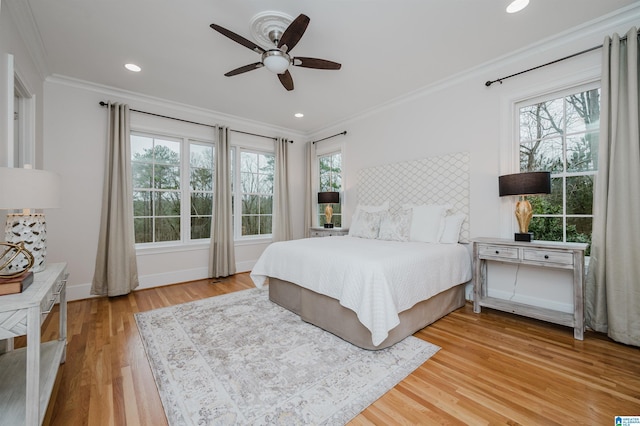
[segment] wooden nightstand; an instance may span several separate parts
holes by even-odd
[[[572,327],[574,328],[574,339],[583,340],[584,326],[584,253],[588,245],[581,243],[569,243],[542,241],[520,242],[505,239],[479,238],[473,241],[474,280],[474,312],[479,313],[482,306],[500,310]],[[489,297],[487,292],[486,267],[489,261],[513,263],[548,268],[569,269],[573,274],[573,314],[497,298]]]
[[[341,236],[348,235],[348,228],[334,228],[314,227],[310,227],[310,236],[313,237]]]

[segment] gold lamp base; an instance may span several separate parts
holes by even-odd
[[[325,208],[325,221],[324,228],[332,228],[334,227],[331,221],[333,213],[333,209],[330,203]]]
[[[520,200],[516,204],[515,214],[518,222],[520,233],[515,233],[514,237],[515,241],[524,241],[529,242],[533,240],[533,232],[528,232],[528,228],[533,215],[532,207],[529,201],[522,196]]]

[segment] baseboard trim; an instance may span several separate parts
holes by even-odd
[[[190,281],[204,279],[208,278],[208,267],[202,267],[155,274],[143,275],[139,276],[139,285],[135,291]],[[66,293],[68,301],[80,300],[98,297],[100,296],[91,295],[91,283],[82,283],[84,284],[68,285]],[[236,272],[238,273],[251,271],[257,260],[239,262],[236,265]]]

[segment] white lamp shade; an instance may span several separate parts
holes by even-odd
[[[45,170],[0,167],[0,209],[35,209],[56,208],[60,207],[60,175]]]

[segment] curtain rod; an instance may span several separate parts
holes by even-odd
[[[490,87],[494,83],[499,82],[501,85],[504,79],[505,80],[528,72],[550,65],[584,54],[604,47],[602,43],[601,45],[592,47],[576,53],[566,56],[544,64],[504,77],[494,80],[485,82],[485,86]],[[619,39],[624,40],[628,37],[624,36]],[[640,34],[640,31],[637,32]]]
[[[346,135],[347,133],[347,131],[343,131],[343,132],[329,136],[319,140],[313,141],[312,140],[312,144],[315,144],[317,142],[324,141],[324,140],[332,138],[338,136],[342,135]]]
[[[130,108],[130,111],[158,117],[178,121],[185,122],[191,124],[199,125],[213,128],[217,127],[215,125],[207,124],[169,116],[143,111]],[[229,129],[230,131],[238,133],[276,140],[278,138],[242,131],[233,129]],[[108,102],[100,101],[99,104],[100,106],[105,107],[110,104]],[[288,142],[293,143],[293,140]]]

